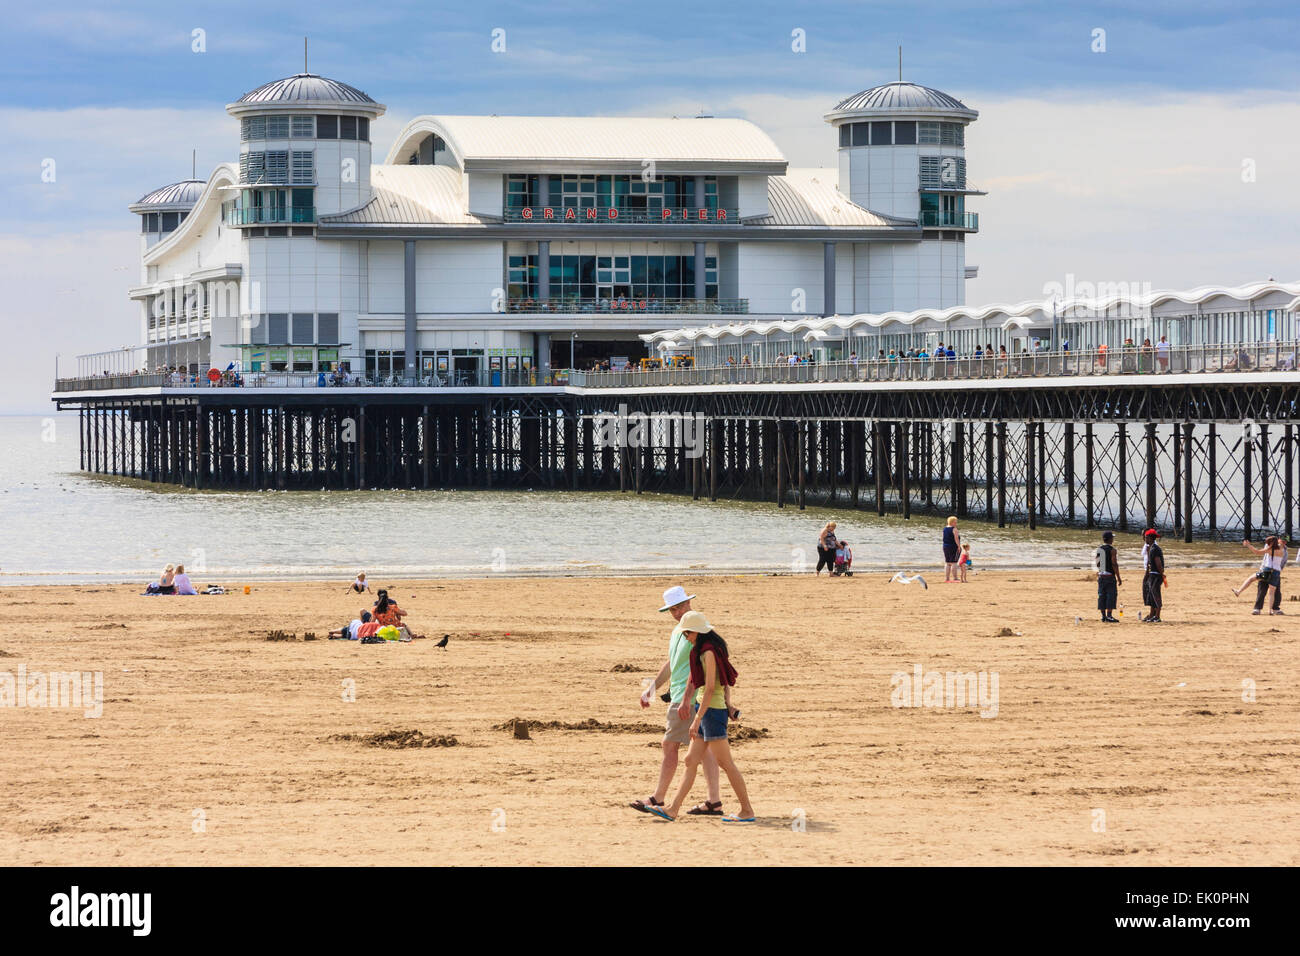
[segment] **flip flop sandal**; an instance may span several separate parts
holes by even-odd
[[[650,812],[650,807],[663,807],[662,801],[657,801],[652,796],[644,800],[637,800],[630,803],[630,807],[640,812]]]
[[[674,822],[675,818],[671,816],[663,809],[662,805],[658,806],[648,806],[646,811],[668,822]]]
[[[721,817],[721,822],[726,823],[753,823],[757,821],[755,817],[740,818],[729,814]]]
[[[707,801],[687,811],[688,815],[701,815],[722,816],[722,802],[712,803]]]

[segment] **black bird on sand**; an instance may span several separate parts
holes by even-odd
[[[444,634],[441,640],[435,644],[435,647],[446,649],[449,642],[449,634]]]

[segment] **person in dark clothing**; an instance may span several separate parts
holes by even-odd
[[[838,545],[835,531],[837,526],[835,522],[828,522],[819,534],[817,545],[817,550],[819,558],[815,573],[817,576],[824,566],[828,570],[828,578],[834,574],[835,555]]]
[[[1143,604],[1150,608],[1150,615],[1144,620],[1156,623],[1161,622],[1162,597],[1161,592],[1165,582],[1165,564],[1162,550],[1158,544],[1159,532],[1154,529],[1148,529],[1144,536],[1148,546],[1147,567],[1143,582]]]
[[[1102,543],[1095,552],[1095,565],[1097,572],[1098,598],[1098,608],[1101,613],[1101,621],[1109,623],[1120,623],[1113,613],[1116,607],[1118,588],[1122,583],[1117,560],[1117,551],[1113,546],[1113,532],[1105,531],[1102,537]]]

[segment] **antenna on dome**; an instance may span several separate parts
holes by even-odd
[[[196,149],[192,149],[192,174],[191,178],[196,180]]]
[[[304,36],[304,74],[309,73],[308,64],[308,38]]]
[[[903,78],[902,53],[902,46],[899,44],[898,51],[898,74],[899,82],[902,82]]]

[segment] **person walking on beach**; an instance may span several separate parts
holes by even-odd
[[[945,583],[959,583],[958,563],[960,558],[960,537],[957,527],[958,520],[956,516],[949,516],[943,531],[943,550],[945,566]]]
[[[697,703],[693,705],[694,715],[689,727],[691,742],[686,759],[684,776],[671,806],[651,806],[648,811],[670,822],[676,819],[683,803],[689,795],[699,765],[710,755],[725,773],[740,805],[738,813],[721,817],[723,823],[754,823],[755,817],[744,780],[731,755],[727,734],[727,721],[739,715],[730,703],[730,691],[738,675],[730,662],[727,645],[702,613],[693,611],[683,616],[679,624],[692,649],[689,656],[690,677],[685,696],[679,706],[679,716],[684,719],[691,708],[688,697],[698,688]]]
[[[1279,535],[1269,535],[1261,548],[1257,548],[1246,540],[1242,542],[1244,546],[1262,556],[1260,569],[1245,579],[1239,587],[1232,589],[1234,596],[1239,596],[1252,582],[1256,583],[1256,599],[1252,614],[1259,615],[1268,603],[1270,615],[1283,613],[1280,606],[1281,600],[1281,572],[1286,563],[1288,551],[1286,544]]]
[[[683,634],[682,620],[691,612],[691,602],[696,595],[688,595],[682,586],[674,586],[663,592],[663,605],[658,611],[670,613],[676,623],[670,637],[668,658],[651,685],[646,687],[640,698],[641,707],[645,709],[659,686],[669,683],[669,702],[662,748],[663,753],[659,778],[654,794],[642,800],[633,801],[629,806],[641,812],[653,812],[655,808],[662,808],[678,764],[680,746],[691,744],[689,714],[686,718],[679,715],[679,709],[686,697],[687,686],[690,680],[690,654],[692,646]],[[707,787],[707,801],[688,811],[690,815],[722,816],[718,763],[712,754],[705,754],[704,771]]]
[[[1117,551],[1113,546],[1113,532],[1107,531],[1102,534],[1102,544],[1096,549],[1094,564],[1097,572],[1098,608],[1101,613],[1101,621],[1108,623],[1120,623],[1114,615],[1117,602],[1118,587],[1122,585],[1117,558]]]
[[[828,571],[828,578],[833,575],[835,560],[835,554],[838,544],[835,532],[837,525],[834,521],[826,523],[818,537],[817,550],[819,558],[815,573],[818,576],[824,566]]]
[[[1165,582],[1165,564],[1162,550],[1158,543],[1160,533],[1154,529],[1149,529],[1143,534],[1147,544],[1146,555],[1146,571],[1143,581],[1143,604],[1150,608],[1150,615],[1144,620],[1149,623],[1161,623],[1162,597],[1162,588]]]

